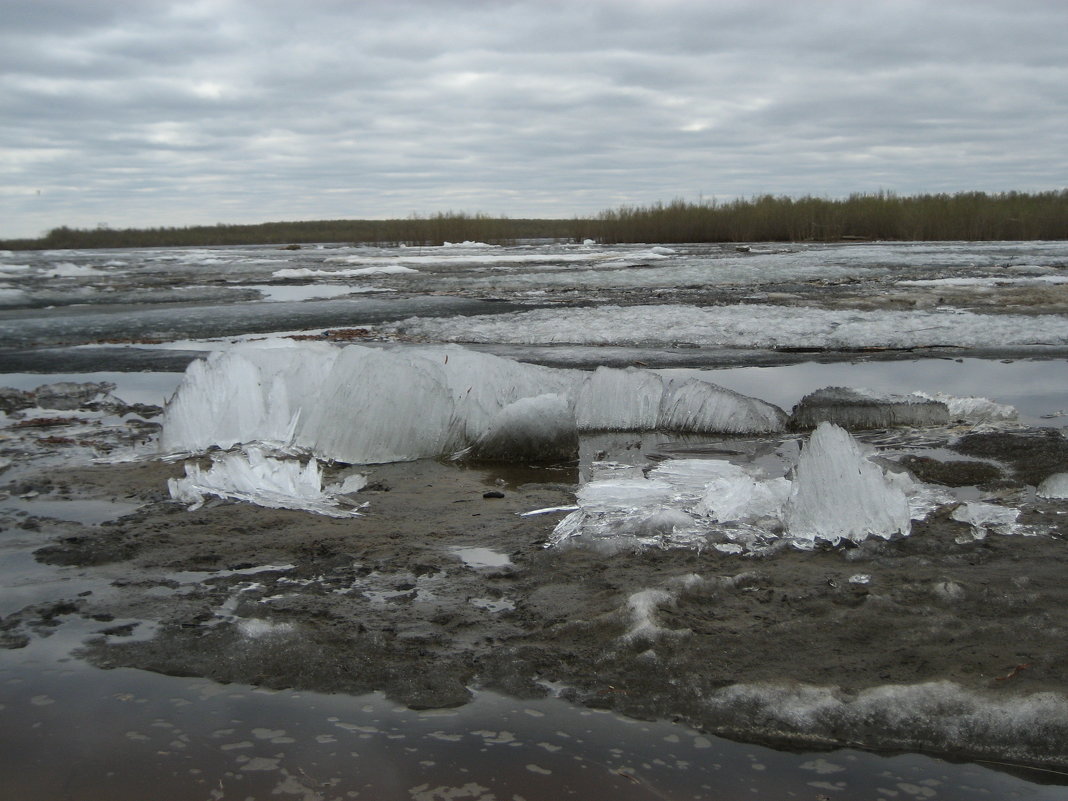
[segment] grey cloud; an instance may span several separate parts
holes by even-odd
[[[295,217],[380,216],[458,207],[513,215],[589,213],[619,202],[644,203],[679,195],[840,194],[868,190],[1039,189],[1068,184],[1064,125],[1068,82],[1059,35],[1068,19],[1068,5],[1031,2],[856,2],[782,3],[769,0],[544,2],[395,2],[188,0],[101,4],[44,0],[12,18],[0,33],[0,216],[17,236],[60,224],[169,224]]]

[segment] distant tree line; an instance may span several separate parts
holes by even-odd
[[[1068,240],[1068,190],[1034,194],[1014,192],[994,194],[975,192],[900,197],[892,193],[856,194],[838,200],[810,197],[795,198],[767,195],[725,203],[676,201],[644,207],[625,207],[600,213],[598,237],[603,242],[704,242],[898,240],[910,241],[985,240]]]
[[[0,240],[0,250],[40,249],[209,246],[268,244],[291,246],[319,242],[425,246],[467,241],[507,244],[529,239],[592,240],[604,243],[672,243],[695,242],[893,240],[918,241],[975,240],[1068,240],[1068,191],[1036,192],[928,194],[900,197],[893,193],[854,194],[845,199],[764,195],[720,204],[714,200],[691,202],[683,200],[607,210],[592,217],[567,219],[515,219],[457,212],[383,220],[334,220],[136,229],[56,227],[39,239]]]

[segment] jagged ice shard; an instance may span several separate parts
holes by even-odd
[[[358,516],[357,510],[339,507],[338,498],[358,491],[367,482],[363,476],[352,476],[340,485],[324,488],[318,462],[311,458],[303,467],[298,460],[270,458],[256,448],[250,448],[245,452],[227,453],[216,459],[207,471],[192,462],[185,465],[186,477],[168,480],[168,488],[173,499],[190,504],[190,511],[200,508],[209,496],[246,501],[270,508],[299,509],[335,517]]]
[[[772,433],[784,429],[786,416],[779,408],[695,378],[677,382],[645,370],[599,368],[594,374],[526,364],[454,346],[386,349],[269,340],[239,345],[192,364],[165,413],[161,447],[166,452],[193,452],[251,442],[292,445],[324,458],[360,465],[465,454],[473,458],[551,460],[574,456],[579,430],[669,430],[716,433]]]
[[[797,542],[824,540],[835,544],[844,539],[860,542],[871,536],[889,538],[896,534],[908,535],[910,528],[910,509],[905,493],[887,479],[881,467],[865,457],[859,445],[845,430],[831,423],[823,422],[816,428],[800,455],[789,499],[784,509],[784,521],[789,536]]]
[[[818,541],[836,544],[843,540],[859,542],[872,536],[888,538],[910,532],[909,481],[887,476],[879,465],[869,459],[849,433],[830,423],[822,423],[810,437],[795,466],[793,479],[766,475],[759,468],[745,467],[723,460],[668,460],[642,476],[594,480],[577,491],[578,509],[567,516],[555,528],[549,545],[590,547],[608,553],[626,549],[652,547],[685,548],[710,546],[727,553],[759,550],[783,541],[808,550]]]

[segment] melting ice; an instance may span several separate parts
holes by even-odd
[[[270,458],[257,448],[249,448],[246,452],[228,453],[214,460],[207,471],[198,465],[186,463],[186,478],[168,480],[168,488],[173,499],[190,504],[190,511],[200,508],[209,496],[247,501],[270,508],[301,509],[335,517],[348,517],[358,515],[357,511],[339,506],[339,496],[344,497],[361,489],[367,483],[363,476],[351,476],[341,484],[324,489],[318,461],[311,459],[302,466],[298,460]]]
[[[821,541],[835,544],[844,539],[858,542],[872,536],[887,538],[909,534],[911,515],[906,489],[917,490],[906,477],[888,475],[843,428],[824,422],[812,433],[795,467],[793,479],[768,476],[761,469],[715,460],[680,460],[667,462],[650,471],[647,476],[592,481],[578,490],[578,508],[556,526],[551,545],[584,545],[610,552],[637,547],[712,547],[725,552],[743,552],[787,542],[806,549]]]
[[[646,370],[601,368],[592,373],[530,365],[453,346],[385,349],[272,340],[241,345],[191,364],[164,417],[161,445],[165,452],[194,452],[255,442],[301,447],[321,458],[361,465],[465,454],[480,459],[550,461],[577,455],[577,432],[593,430],[664,430],[710,433],[771,433],[783,430],[787,415],[776,407],[696,378],[666,379]]]

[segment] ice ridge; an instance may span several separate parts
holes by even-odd
[[[595,373],[535,366],[453,346],[381,349],[352,345],[340,349],[323,343],[299,343],[277,339],[238,345],[191,364],[164,417],[161,447],[166,452],[194,452],[255,442],[295,446],[322,458],[357,464],[381,463],[464,454],[475,459],[552,461],[575,456],[579,430],[666,430],[719,433],[772,433],[784,429],[786,416],[779,408],[701,380],[672,381],[648,370],[599,368]]]

